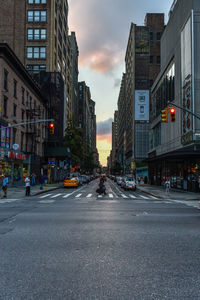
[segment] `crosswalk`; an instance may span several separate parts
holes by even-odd
[[[87,198],[87,199],[94,198],[114,199],[116,198],[127,199],[136,199],[155,200],[159,200],[159,198],[152,196],[146,196],[138,194],[133,195],[133,194],[126,194],[121,193],[117,195],[113,194],[114,193],[109,193],[105,195],[101,195],[89,193],[82,193],[74,194],[73,196],[73,193],[65,194],[57,193],[59,194],[46,194],[39,197],[39,199],[46,199],[44,198],[52,199],[50,198],[54,199],[59,197],[62,198],[67,198],[71,196],[72,197],[76,199]]]

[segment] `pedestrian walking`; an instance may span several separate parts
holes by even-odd
[[[170,189],[170,182],[168,178],[167,178],[165,182],[165,190],[166,194],[168,194]]]
[[[44,175],[42,174],[41,173],[39,178],[40,186],[41,191],[42,190],[44,186]]]
[[[2,197],[6,198],[7,196],[7,191],[8,181],[8,177],[7,176],[3,176],[3,180],[2,189],[4,193],[4,196]]]
[[[25,179],[26,192],[25,196],[30,196],[30,179],[28,175]]]

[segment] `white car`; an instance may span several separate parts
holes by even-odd
[[[123,188],[126,190],[132,190],[136,191],[136,182],[134,178],[132,177],[126,177],[124,180]]]

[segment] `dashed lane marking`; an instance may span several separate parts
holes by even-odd
[[[21,199],[0,199],[0,204],[6,203],[10,203]]]
[[[38,202],[41,203],[45,203],[46,204],[55,202],[55,200],[42,200]]]

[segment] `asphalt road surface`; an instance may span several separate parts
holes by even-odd
[[[34,197],[19,199],[0,199],[0,299],[7,300],[35,299],[40,300],[102,300],[107,299],[112,300],[154,300],[158,299],[181,300],[200,299],[200,210],[169,199],[160,199],[138,191],[124,191],[111,181],[106,181],[107,195],[99,197],[96,193],[98,180],[77,189],[67,189],[63,188]]]

